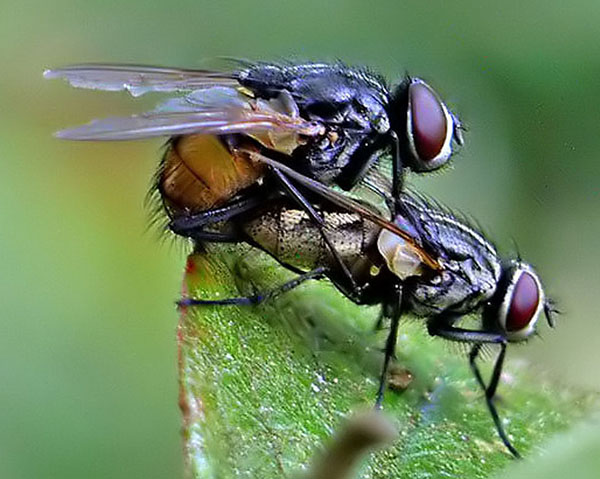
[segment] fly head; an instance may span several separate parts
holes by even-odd
[[[551,301],[545,297],[544,290],[538,275],[530,265],[519,260],[514,260],[503,267],[501,277],[498,283],[497,291],[484,312],[484,318],[488,327],[500,331],[511,342],[520,342],[529,338],[536,330],[536,325],[543,311],[550,326],[554,326],[553,314],[558,312],[553,306]]]
[[[393,121],[392,127],[401,140],[401,153],[406,166],[417,172],[425,172],[435,170],[447,164],[454,150],[454,144],[463,145],[462,125],[459,120],[448,108],[437,93],[426,83],[421,79],[407,77],[392,93],[392,97],[389,114]]]

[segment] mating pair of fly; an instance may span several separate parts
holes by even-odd
[[[390,361],[394,354],[400,318],[404,313],[426,318],[429,334],[472,345],[468,359],[502,442],[515,457],[520,457],[505,431],[494,404],[508,342],[522,342],[533,334],[542,312],[552,327],[554,310],[534,269],[519,258],[501,259],[492,243],[468,223],[434,201],[402,188],[406,172],[422,173],[438,169],[449,161],[456,144],[463,145],[461,124],[435,91],[421,79],[407,77],[391,89],[381,77],[363,68],[354,68],[338,63],[277,64],[240,62],[228,72],[101,64],[77,65],[44,72],[46,78],[64,78],[76,87],[115,91],[128,90],[134,97],[149,92],[178,92],[152,111],[128,117],[102,119],[56,134],[68,140],[128,140],[162,136],[169,137],[154,185],[173,232],[198,242],[246,242],[266,252],[298,276],[263,295],[219,300],[185,298],[179,302],[184,306],[257,304],[293,288],[310,279],[327,278],[347,297],[358,304],[380,304],[383,318],[390,322],[376,403],[381,408]],[[476,361],[484,345],[499,345],[491,378],[486,385]],[[368,189],[380,200],[375,205],[340,191]],[[460,320],[475,313],[482,319],[477,329],[461,328]],[[392,173],[381,174],[386,165]]]

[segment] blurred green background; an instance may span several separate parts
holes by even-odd
[[[175,310],[184,259],[183,248],[168,246],[146,231],[147,219],[142,202],[158,159],[160,140],[133,143],[77,144],[52,139],[52,131],[97,117],[135,112],[153,105],[153,99],[132,100],[124,93],[80,91],[41,78],[43,69],[78,62],[102,61],[194,66],[210,56],[226,55],[256,59],[338,59],[371,66],[393,79],[407,72],[428,79],[468,127],[467,143],[450,171],[413,182],[417,186],[480,220],[502,250],[511,252],[515,240],[522,255],[536,266],[563,311],[556,332],[541,326],[542,340],[534,339],[524,348],[512,348],[510,357],[528,356],[535,370],[549,374],[566,387],[598,389],[600,370],[598,299],[600,288],[598,241],[600,234],[599,160],[600,140],[600,3],[595,1],[551,2],[336,1],[320,2],[183,1],[179,2],[37,1],[3,3],[0,21],[0,89],[1,233],[0,412],[0,478],[178,478],[181,473],[176,373]]]

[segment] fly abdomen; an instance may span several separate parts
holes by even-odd
[[[159,188],[172,216],[184,212],[198,212],[221,206],[241,190],[252,185],[263,175],[264,167],[252,161],[247,154],[240,151],[231,152],[221,137],[206,135],[188,135],[174,138],[169,143],[163,159],[163,164],[159,176]]]
[[[338,267],[316,224],[301,210],[282,207],[271,209],[251,220],[243,222],[242,227],[246,235],[255,243],[282,263],[299,269],[306,270],[325,265],[334,268]],[[344,262],[350,270],[364,258],[366,248],[374,242],[378,228],[363,220],[359,215],[339,212],[321,212],[326,227],[325,232]]]

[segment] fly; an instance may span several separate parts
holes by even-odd
[[[261,62],[240,64],[240,68],[227,72],[132,65],[93,64],[69,66],[43,72],[46,78],[64,78],[74,87],[114,91],[126,90],[135,97],[150,92],[181,93],[165,101],[154,110],[138,115],[95,120],[85,125],[57,132],[62,139],[100,141],[141,139],[159,136],[168,137],[162,164],[156,176],[156,189],[169,218],[169,229],[180,235],[189,236],[230,215],[231,211],[248,211],[264,200],[264,193],[278,190],[290,197],[319,225],[322,236],[348,278],[352,278],[323,231],[323,222],[309,201],[292,183],[285,172],[252,158],[256,153],[284,164],[294,171],[327,185],[336,185],[345,190],[351,190],[386,153],[392,157],[392,197],[400,195],[405,169],[423,173],[440,168],[448,162],[456,144],[463,144],[461,124],[433,89],[421,79],[407,77],[391,89],[382,77],[366,69],[347,66],[341,63],[275,64]]]
[[[485,394],[486,404],[502,442],[514,457],[520,457],[505,431],[494,403],[494,399],[501,375],[508,343],[526,341],[535,331],[537,322],[543,312],[550,326],[554,327],[552,302],[545,297],[541,282],[533,267],[519,259],[501,259],[492,243],[473,227],[436,203],[416,194],[403,193],[397,202],[393,223],[403,234],[395,234],[362,214],[365,209],[374,211],[369,205],[359,204],[345,196],[330,190],[325,194],[330,203],[318,209],[325,222],[325,230],[353,276],[353,281],[348,281],[323,241],[316,227],[306,214],[283,200],[265,205],[262,210],[255,210],[253,215],[234,215],[220,227],[238,241],[245,241],[265,251],[286,267],[299,274],[296,278],[265,294],[250,297],[213,300],[188,298],[181,300],[180,306],[238,304],[257,304],[290,290],[310,279],[328,278],[345,296],[360,305],[382,305],[382,317],[389,319],[391,326],[386,342],[384,359],[375,406],[381,407],[391,358],[394,353],[400,318],[407,313],[424,318],[430,335],[471,345],[469,363],[477,382]],[[486,344],[500,346],[489,384],[485,383],[476,361],[482,348]],[[475,329],[461,328],[461,320],[469,315],[479,315],[481,325]],[[311,180],[303,180],[305,186],[311,185]]]

